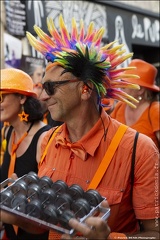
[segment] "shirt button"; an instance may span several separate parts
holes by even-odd
[[[51,169],[54,171],[57,169],[55,168]]]
[[[86,183],[89,184],[90,182],[90,180],[86,180]]]

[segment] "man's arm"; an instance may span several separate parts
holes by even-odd
[[[145,231],[132,234],[118,233],[110,233],[110,231],[109,227],[106,222],[105,222],[99,218],[95,218],[91,217],[87,219],[85,224],[83,224],[79,222],[75,219],[71,219],[69,222],[71,227],[82,233],[82,237],[79,238],[84,239],[101,239],[105,240],[110,239],[156,239],[160,239],[159,230],[159,223],[156,227],[155,222],[155,220],[146,220],[142,221],[143,226]],[[75,239],[75,237],[72,238],[71,236],[64,234],[61,239]]]
[[[160,224],[159,226],[160,222],[158,218],[156,222],[156,219],[151,219],[153,220],[144,220],[140,221],[142,222],[142,224],[144,231],[137,233],[136,233],[130,236],[135,236],[136,236],[138,240],[138,236],[139,238],[141,237],[145,237],[147,240],[147,237],[151,239],[151,237],[154,239],[160,239],[159,230]],[[127,235],[129,236],[131,235]]]

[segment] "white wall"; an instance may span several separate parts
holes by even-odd
[[[160,9],[160,5],[159,0],[153,1],[154,0],[147,1],[143,0],[145,1],[142,1],[137,0],[133,1],[128,0],[124,1],[122,0],[118,1],[114,0],[114,2],[120,3],[120,2],[127,5],[132,5],[132,6],[147,10],[157,13],[159,13]]]

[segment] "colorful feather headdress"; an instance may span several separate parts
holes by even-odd
[[[129,83],[123,80],[122,79],[139,77],[136,75],[130,74],[126,74],[126,70],[132,69],[131,67],[118,69],[117,66],[133,55],[132,53],[124,55],[125,50],[121,50],[123,44],[117,46],[113,46],[116,41],[110,43],[102,47],[101,48],[103,33],[104,35],[104,28],[102,27],[98,30],[94,29],[94,24],[95,23],[91,22],[85,35],[84,24],[82,20],[80,22],[80,29],[79,34],[77,27],[76,22],[74,18],[72,18],[72,29],[70,35],[64,22],[62,15],[61,14],[59,18],[60,34],[56,29],[53,22],[53,19],[47,17],[47,22],[48,30],[51,36],[51,37],[42,31],[39,27],[35,25],[34,29],[38,36],[39,36],[40,40],[36,39],[33,35],[26,31],[26,35],[31,45],[38,51],[42,53],[49,62],[53,62],[46,69],[46,71],[51,67],[55,65],[59,65],[63,67],[66,72],[71,72],[75,76],[83,81],[87,86],[87,82],[90,81],[93,83],[98,93],[99,98],[111,98],[119,100],[127,103],[134,108],[136,106],[131,102],[139,102],[131,96],[121,90],[120,88],[134,88],[139,89],[138,85]]]

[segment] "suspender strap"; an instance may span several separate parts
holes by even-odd
[[[90,184],[88,188],[89,189],[96,189],[99,184],[111,161],[114,154],[115,153],[118,146],[120,142],[128,127],[128,126],[121,124],[113,138],[108,148],[106,153],[101,162]]]
[[[136,132],[134,141],[133,150],[131,164],[131,193],[133,193],[134,178],[134,169],[135,163],[136,149],[137,142],[138,138],[139,132]]]
[[[49,147],[51,143],[55,137],[58,131],[60,130],[61,126],[60,126],[56,128],[50,137],[50,138],[46,147],[44,151],[40,161],[39,164],[40,165],[41,165],[47,153]]]

